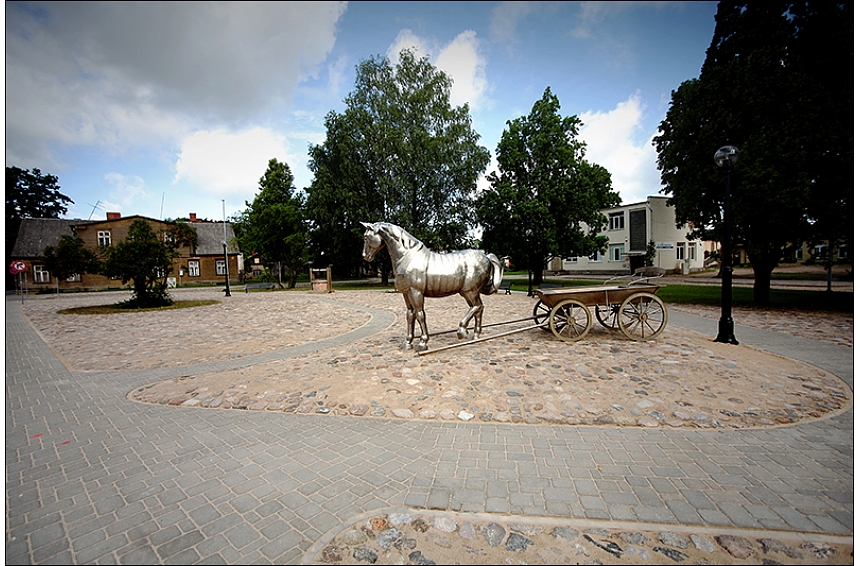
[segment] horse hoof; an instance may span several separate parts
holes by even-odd
[[[464,328],[460,327],[457,331],[457,335],[459,339],[464,339],[468,337],[468,331]]]
[[[414,347],[415,351],[422,352],[420,351],[425,351],[429,348],[428,347],[426,343],[420,343]]]
[[[403,344],[402,342],[401,349],[404,350],[409,350],[413,349],[413,344],[410,342],[404,342]]]

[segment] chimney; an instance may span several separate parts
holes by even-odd
[[[196,213],[189,213],[189,219],[191,223],[198,222]]]
[[[121,213],[119,212],[107,212],[107,220],[117,220],[121,218]]]

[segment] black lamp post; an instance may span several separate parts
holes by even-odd
[[[231,296],[229,277],[229,259],[228,252],[227,233],[226,216],[225,199],[222,199],[222,210],[224,234],[223,246],[225,262],[225,296]]]
[[[734,335],[734,323],[732,317],[732,229],[731,206],[731,171],[739,156],[739,149],[733,146],[723,146],[714,155],[715,163],[726,172],[726,179],[723,212],[723,223],[724,233],[722,243],[722,262],[721,273],[722,277],[721,298],[721,317],[719,323],[718,335],[714,341],[731,344],[739,344]]]

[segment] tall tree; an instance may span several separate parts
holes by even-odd
[[[717,12],[715,32],[699,77],[685,82],[672,95],[671,105],[655,139],[664,192],[671,195],[678,224],[693,222],[696,237],[717,240],[722,232],[722,211],[725,177],[712,161],[715,150],[726,144],[740,148],[740,160],[732,172],[732,207],[733,241],[743,243],[755,273],[754,301],[760,305],[768,303],[771,275],[788,245],[802,242],[829,228],[840,234],[851,233],[850,216],[833,213],[834,209],[852,210],[853,133],[844,117],[852,114],[853,88],[853,9],[850,3],[800,3],[767,1],[758,3],[720,2]]]
[[[86,247],[82,239],[76,235],[62,235],[56,247],[50,246],[46,247],[43,253],[45,266],[52,275],[59,280],[68,278],[74,275],[82,275],[86,273],[98,273],[100,268],[99,258],[94,251]]]
[[[142,219],[137,219],[130,225],[127,237],[104,250],[105,258],[102,264],[102,272],[105,276],[120,278],[123,284],[132,281],[133,297],[125,303],[129,306],[139,308],[148,308],[168,305],[172,303],[172,299],[167,291],[166,278],[172,270],[172,261],[176,255],[169,238],[165,241],[164,234],[158,235],[149,223]]]
[[[73,204],[72,199],[61,193],[57,177],[49,174],[44,174],[38,169],[27,170],[12,166],[6,166],[6,185],[5,234],[6,238],[5,257],[7,266],[11,258],[11,252],[18,235],[22,219],[27,218],[57,218],[66,213],[68,204]],[[7,275],[7,288],[10,281]]]
[[[605,248],[607,239],[598,235],[609,221],[600,209],[620,204],[620,195],[612,190],[610,174],[604,167],[585,161],[585,143],[576,138],[581,122],[577,116],[561,117],[559,100],[547,87],[541,99],[535,103],[529,115],[508,121],[496,151],[499,170],[488,177],[492,187],[479,196],[476,210],[478,219],[484,229],[482,245],[498,254],[511,256],[515,264],[524,265],[535,275],[535,284],[540,285],[545,264],[552,256],[583,256]]]
[[[294,178],[288,165],[273,158],[269,161],[267,170],[259,181],[259,191],[251,203],[246,202],[246,209],[239,214],[234,223],[240,248],[249,257],[255,253],[261,254],[267,264],[281,269],[287,277],[289,287],[293,288],[308,259],[307,246],[308,235],[303,213],[304,199],[294,186]]]
[[[418,58],[411,50],[403,50],[396,65],[384,58],[372,58],[358,64],[355,88],[345,99],[346,109],[342,114],[330,114],[327,120],[327,139],[322,145],[310,148],[311,167],[316,176],[310,188],[308,208],[315,231],[329,231],[357,250],[361,247],[361,231],[345,222],[354,222],[356,211],[365,214],[364,221],[387,221],[399,224],[432,248],[440,250],[458,249],[469,244],[468,231],[474,226],[473,205],[478,176],[489,163],[490,153],[478,144],[479,136],[472,128],[468,104],[452,106],[450,100],[451,78],[431,64],[427,58]],[[334,211],[326,205],[340,207]],[[342,224],[331,224],[338,219]]]
[[[382,196],[376,187],[367,169],[356,157],[358,149],[346,116],[330,112],[326,117],[327,138],[323,144],[311,147],[309,167],[314,175],[305,208],[310,224],[310,243],[314,256],[332,264],[333,273],[344,276],[359,276],[367,265],[361,257],[363,228],[359,222],[384,217]],[[373,267],[384,272],[390,265],[387,257],[375,257]]]

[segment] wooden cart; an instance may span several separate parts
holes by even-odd
[[[507,336],[538,328],[552,332],[557,338],[567,341],[580,341],[591,329],[595,317],[602,326],[611,329],[620,329],[628,338],[639,341],[655,339],[664,329],[667,323],[667,313],[664,303],[656,296],[659,286],[652,281],[662,276],[663,271],[645,267],[634,275],[613,278],[598,286],[538,289],[536,293],[539,299],[533,310],[532,316],[509,321],[484,324],[483,328],[532,321],[531,325],[493,335],[447,345],[419,352],[420,356]],[[457,328],[429,334],[433,336],[455,332]],[[591,313],[591,306],[594,311],[594,318]],[[625,283],[616,283],[622,279]]]
[[[661,275],[649,277],[636,277],[623,284],[610,284],[611,280],[600,286],[538,290],[539,301],[533,309],[533,321],[544,329],[552,332],[557,338],[567,341],[578,341],[589,333],[595,317],[602,326],[611,329],[619,329],[630,339],[640,341],[656,338],[664,329],[667,323],[667,313],[664,303],[655,295],[660,287],[651,281]],[[592,318],[591,306],[595,314]]]

